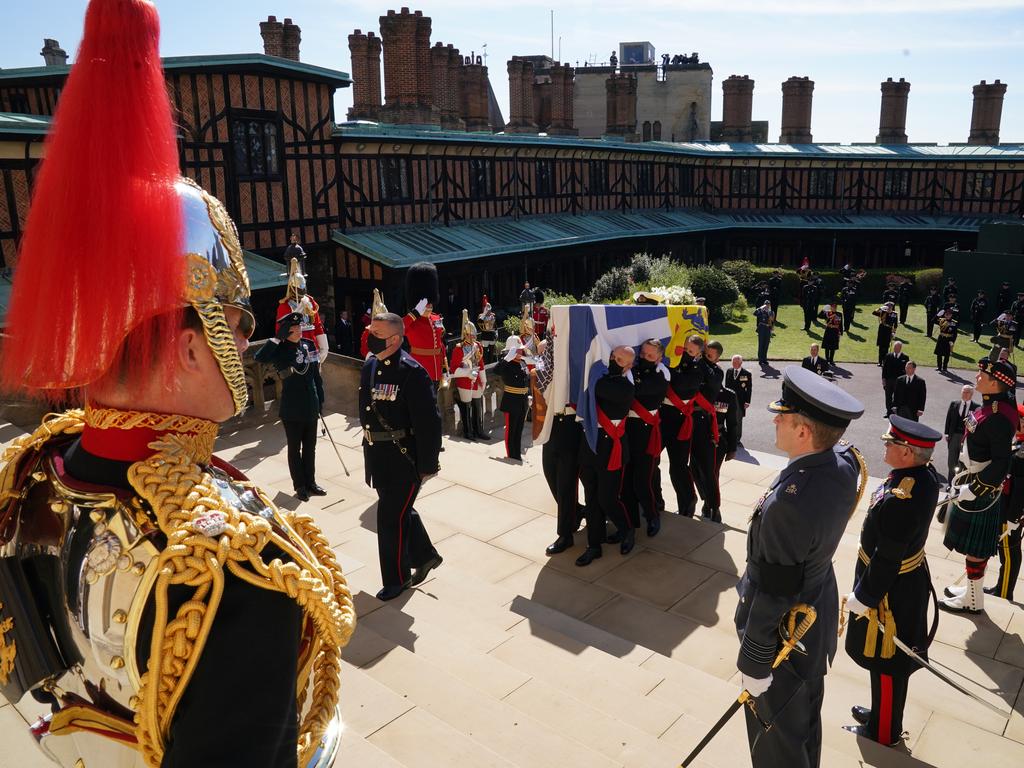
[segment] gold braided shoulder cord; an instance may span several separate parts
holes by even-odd
[[[44,417],[39,427],[30,434],[23,435],[12,442],[0,456],[0,505],[20,496],[24,488],[17,487],[18,471],[21,457],[30,451],[38,451],[51,439],[62,434],[80,434],[84,427],[84,412],[78,408],[61,413],[50,413]]]
[[[142,675],[135,718],[140,750],[147,765],[156,768],[161,763],[175,710],[189,682],[208,637],[224,588],[225,570],[258,587],[284,593],[295,600],[312,621],[316,632],[312,703],[301,724],[297,746],[300,765],[305,765],[333,716],[338,698],[341,647],[346,645],[355,627],[355,614],[350,592],[329,544],[308,515],[282,515],[287,535],[278,535],[266,519],[229,507],[214,489],[212,478],[190,459],[188,442],[172,434],[151,445],[158,453],[129,468],[129,480],[136,492],[150,505],[168,542],[158,559],[158,574],[153,594],[156,608],[148,671]],[[173,618],[168,616],[168,588],[174,584],[195,587],[193,597],[183,604]],[[264,561],[260,553],[272,542],[294,562]],[[298,695],[300,712],[306,689],[304,684]]]

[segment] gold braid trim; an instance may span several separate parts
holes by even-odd
[[[19,465],[23,456],[30,451],[38,451],[51,439],[62,434],[80,434],[84,427],[84,412],[78,408],[61,413],[50,413],[45,415],[39,427],[33,432],[17,438],[0,456],[0,512],[0,520],[3,520],[3,509],[10,501],[21,497],[25,488],[17,487]]]
[[[188,433],[192,449],[190,453],[195,461],[203,463],[209,462],[219,430],[219,424],[206,419],[181,415],[95,407],[87,405],[84,413],[85,423],[90,427],[98,429],[114,429],[129,430],[135,428],[146,428],[161,432]]]
[[[135,719],[140,750],[147,765],[156,768],[161,763],[175,710],[189,682],[208,637],[223,592],[225,570],[258,587],[284,593],[295,600],[313,623],[316,635],[312,704],[300,727],[297,747],[300,761],[315,750],[336,708],[340,678],[340,651],[354,631],[355,613],[349,589],[326,540],[307,515],[281,515],[285,536],[276,533],[267,519],[229,507],[214,489],[211,477],[190,459],[188,446],[180,436],[171,435],[151,444],[158,453],[130,467],[129,480],[136,492],[149,504],[168,543],[159,556],[154,598],[156,608],[148,670],[142,677]],[[183,604],[174,618],[168,617],[168,588],[174,584],[195,587],[193,598]],[[295,562],[272,561],[266,564],[260,554],[271,542]],[[306,688],[303,684],[299,705],[301,709]]]

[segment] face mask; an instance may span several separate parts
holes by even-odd
[[[648,372],[653,371],[656,367],[658,363],[652,362],[641,358],[637,360],[635,365],[637,369],[641,372]]]
[[[381,338],[371,334],[367,337],[367,348],[372,354],[377,355],[385,350],[388,345],[387,339]]]
[[[617,376],[622,375],[623,369],[618,363],[613,360],[610,360],[608,369],[610,375]]]

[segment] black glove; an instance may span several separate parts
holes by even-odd
[[[278,327],[276,338],[282,341],[286,341],[290,334],[290,330],[291,326],[286,323],[281,323]]]

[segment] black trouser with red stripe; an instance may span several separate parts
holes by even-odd
[[[587,537],[588,547],[598,547],[604,542],[606,529],[605,521],[610,520],[619,533],[637,527],[637,516],[628,510],[623,500],[623,489],[626,478],[624,465],[615,470],[607,469],[607,451],[599,450],[596,456],[584,439],[581,444],[580,461],[580,479],[583,485],[586,498],[585,514],[587,523]],[[598,440],[609,440],[600,430]]]
[[[997,549],[1000,563],[999,577],[995,587],[994,594],[1006,600],[1013,600],[1014,587],[1020,571],[1022,558],[1022,527],[1019,527],[998,541]],[[1005,522],[1001,533],[1006,531]]]
[[[908,691],[909,675],[893,675],[883,674],[872,670],[870,674],[871,682],[871,713],[868,724],[869,733],[880,743],[887,746],[899,740],[903,731],[903,715]]]
[[[677,498],[677,514],[693,517],[696,504],[696,495],[690,463],[691,459],[692,439],[680,440],[678,434],[682,420],[682,415],[677,408],[664,404],[660,410],[662,421],[662,441],[669,460],[669,470],[670,480]]]
[[[714,443],[709,420],[715,417],[702,410],[694,409],[694,427],[690,463],[694,482],[703,502],[703,511],[718,510],[720,506],[720,495],[717,469],[719,446]]]
[[[647,453],[648,442],[653,428],[632,416],[627,423],[626,435],[630,448],[630,459],[623,491],[623,499],[635,520],[639,520],[639,509],[642,508],[644,518],[648,521],[658,518],[664,506],[660,488],[660,455],[652,456]]]
[[[578,494],[580,469],[579,464],[580,442],[583,434],[581,425],[576,420],[575,414],[554,415],[549,437],[542,449],[542,465],[545,478],[557,506],[557,536],[573,536],[579,526],[579,509]]]
[[[500,407],[505,413],[505,441],[507,457],[513,459],[521,459],[521,453],[522,437],[528,405],[528,399],[526,395],[512,395],[505,393],[502,398]]]
[[[421,481],[396,481],[375,489],[378,495],[377,516],[378,551],[383,587],[398,587],[409,580],[412,568],[419,568],[437,554],[418,514],[413,507],[416,497],[421,486]]]

